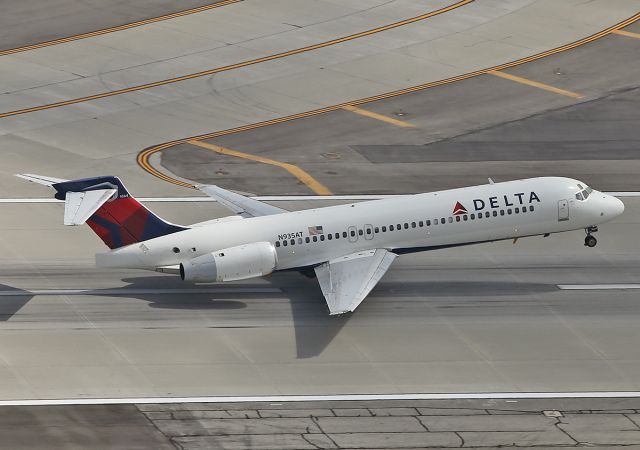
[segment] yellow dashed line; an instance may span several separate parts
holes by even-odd
[[[204,142],[195,140],[191,140],[186,143],[204,148],[219,154],[236,157],[283,168],[290,173],[307,186],[318,195],[333,195],[329,189],[314,178],[308,173],[296,165],[279,161],[230,149]]]
[[[402,127],[409,128],[413,128],[416,126],[414,124],[404,121],[393,118],[380,114],[351,105],[344,105],[342,109],[353,112],[360,115],[381,121],[397,126]]]
[[[638,33],[631,32],[622,30],[614,30],[613,33],[616,34],[634,38],[639,39],[640,39],[640,34]]]
[[[351,35],[296,49],[234,64],[172,78],[126,88],[48,104],[0,113],[1,118],[70,105],[152,88],[178,82],[229,71],[256,64],[283,58],[338,44],[417,22],[452,10],[472,2],[476,0],[462,0],[449,6],[411,18]]]
[[[583,96],[574,92],[558,88],[542,83],[538,82],[514,75],[494,70],[487,71],[487,75],[488,74],[513,81],[519,83],[534,87],[551,92],[561,95],[578,99],[583,98]]]
[[[219,2],[210,4],[153,18],[148,19],[85,33],[39,43],[6,50],[0,51],[0,56],[18,53],[41,48],[65,43],[128,29],[152,23],[163,21],[196,13],[224,6],[242,1],[243,0],[226,0]]]

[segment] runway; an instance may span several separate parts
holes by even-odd
[[[550,2],[541,0],[445,2],[368,1],[362,2],[245,0],[34,49],[0,55],[0,210],[0,431],[11,448],[339,448],[564,447],[569,446],[640,447],[638,322],[640,191],[637,174],[640,28],[635,1]],[[24,171],[72,179],[103,173],[119,175],[132,193],[169,222],[190,224],[230,214],[218,204],[185,187],[198,182],[215,183],[291,210],[433,190],[539,175],[571,176],[622,197],[626,214],[599,230],[597,248],[585,248],[579,232],[402,256],[354,315],[329,317],[317,282],[291,271],[229,285],[189,285],[175,276],[139,271],[94,269],[94,254],[106,249],[87,227],[62,227],[62,203],[52,201],[48,190],[13,177]],[[23,25],[27,31],[46,21],[42,33],[0,40],[1,50],[144,21],[177,12],[175,4],[150,0],[124,5],[115,1],[102,13],[85,1],[82,20],[41,10],[40,19]],[[214,2],[180,2],[181,11]],[[85,29],[70,29],[68,22],[87,24]],[[55,0],[66,9],[78,2]],[[11,13],[2,19],[19,26]]]

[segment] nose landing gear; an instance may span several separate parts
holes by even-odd
[[[590,226],[585,229],[586,234],[587,234],[584,241],[584,245],[591,248],[596,246],[597,244],[597,239],[591,234],[597,232],[598,230],[597,226]]]

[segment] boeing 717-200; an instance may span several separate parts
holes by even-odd
[[[618,198],[594,190],[579,180],[557,177],[542,177],[482,185],[463,188],[291,212],[212,185],[202,185],[197,188],[231,210],[235,215],[188,226],[172,224],[161,219],[132,197],[117,177],[105,176],[75,180],[69,180],[26,174],[19,177],[55,188],[57,199],[65,201],[64,225],[88,224],[111,250],[96,255],[97,267],[143,269],[178,274],[187,282],[226,282],[264,276],[279,270],[298,270],[316,275],[331,315],[354,311],[383,276],[397,256],[403,254],[583,229],[587,232],[584,244],[592,248],[597,242],[593,235],[598,226],[622,214],[625,206]]]

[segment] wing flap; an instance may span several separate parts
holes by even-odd
[[[100,190],[93,190],[81,192],[74,192],[68,191],[65,196],[64,225],[72,225],[72,226],[84,224],[88,218],[92,216],[95,212],[118,191],[115,189],[102,189]]]
[[[214,185],[200,185],[196,188],[213,198],[221,204],[237,214],[245,218],[278,214],[283,213],[288,211],[227,190]]]
[[[366,297],[386,272],[395,259],[397,255],[385,249],[374,249],[355,253],[329,261],[315,268],[316,274],[331,315],[340,314],[354,311],[357,307]]]

